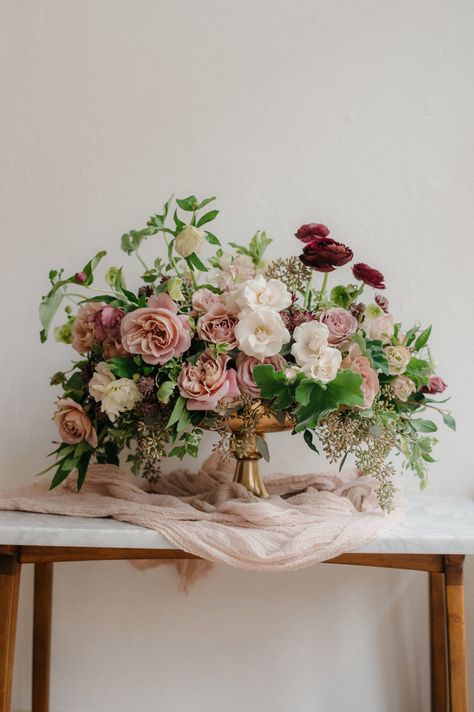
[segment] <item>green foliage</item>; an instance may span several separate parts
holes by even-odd
[[[131,379],[136,371],[136,366],[132,358],[122,357],[116,357],[108,360],[107,362],[113,374],[118,378],[126,378]]]
[[[374,340],[364,336],[360,333],[357,333],[352,336],[352,340],[359,345],[363,354],[370,360],[372,366],[375,370],[387,375],[389,374],[389,369],[388,360],[383,348],[382,341],[378,340]]]
[[[428,384],[430,376],[432,372],[432,367],[429,361],[415,357],[412,357],[409,362],[405,373],[416,385],[418,389],[423,385]]]
[[[431,334],[432,327],[431,325],[425,329],[417,338],[414,345],[414,350],[417,351],[421,350],[427,343]]]
[[[190,432],[183,433],[180,437],[178,444],[173,447],[168,454],[168,457],[176,457],[180,459],[187,455],[194,457],[198,456],[200,442],[202,438],[203,432],[200,428],[192,428],[194,429]]]
[[[446,425],[454,431],[456,430],[456,423],[455,419],[451,414],[447,413],[443,415],[443,420]]]
[[[257,448],[259,452],[266,462],[270,462],[270,455],[268,445],[265,438],[257,434],[255,436]]]
[[[364,399],[361,389],[363,380],[361,376],[350,370],[341,370],[334,380],[326,384],[322,384],[316,381],[302,380],[296,390],[296,400],[301,403],[296,412],[297,423],[295,427],[296,433],[315,428],[320,420],[339,408],[340,405],[363,405]]]
[[[250,241],[249,246],[246,247],[232,242],[228,244],[235,249],[238,254],[246,255],[250,257],[256,267],[261,267],[263,264],[263,256],[266,249],[271,243],[272,239],[268,238],[265,231],[257,231]]]
[[[166,404],[169,400],[176,386],[176,382],[169,380],[167,380],[160,385],[157,392],[157,398],[161,403]]]
[[[278,410],[283,410],[289,407],[293,401],[294,385],[288,381],[283,371],[277,371],[271,364],[259,364],[253,370],[253,377],[260,390],[262,399],[268,400],[272,401],[274,408]]]
[[[305,430],[303,434],[304,439],[309,448],[318,454],[319,454],[319,451],[315,445],[313,441],[313,433],[309,430]]]
[[[360,293],[360,288],[355,285],[350,284],[346,286],[339,285],[334,287],[331,291],[330,296],[331,301],[337,306],[347,309],[355,300]]]

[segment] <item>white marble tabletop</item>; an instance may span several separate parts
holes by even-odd
[[[474,554],[474,502],[466,497],[440,497],[425,493],[408,497],[408,506],[404,523],[396,528],[381,534],[369,544],[357,550],[357,553],[401,553]],[[87,518],[5,511],[0,511],[0,545],[59,546],[125,548],[175,549],[174,545],[163,536],[154,531],[104,518]]]

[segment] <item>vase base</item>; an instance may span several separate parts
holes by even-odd
[[[236,465],[234,481],[245,486],[248,491],[261,498],[266,498],[269,496],[259,472],[258,459],[238,459]]]

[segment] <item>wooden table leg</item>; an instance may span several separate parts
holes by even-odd
[[[53,563],[35,563],[34,588],[33,642],[32,706],[32,712],[49,712],[50,653],[51,641],[52,599],[53,569]]]
[[[463,568],[464,556],[460,555],[449,555],[444,558],[447,619],[448,649],[448,667],[450,712],[468,712],[467,683],[464,608]]]
[[[431,712],[447,712],[448,706],[447,669],[446,626],[444,573],[430,572],[429,578],[430,637],[431,683]]]
[[[0,712],[11,712],[11,702],[13,667],[15,646],[19,588],[21,566],[19,562],[16,546],[0,550]]]

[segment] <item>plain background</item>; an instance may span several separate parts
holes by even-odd
[[[224,240],[245,241],[261,226],[274,238],[271,254],[297,254],[293,232],[303,221],[323,222],[365,262],[384,270],[392,312],[409,327],[414,319],[434,324],[432,343],[442,377],[448,382],[459,426],[457,435],[444,428],[431,474],[431,492],[472,496],[473,212],[473,3],[469,0],[239,0],[127,0],[1,0],[1,296],[2,402],[1,487],[26,482],[42,467],[55,431],[50,420],[55,392],[48,384],[49,375],[66,366],[73,352],[53,342],[40,346],[36,309],[51,267],[65,266],[66,274],[78,270],[97,249],[107,248],[111,264],[125,264],[133,275],[139,272],[119,249],[120,233],[143,224],[173,191],[177,196],[218,194],[221,211],[215,230]],[[207,710],[270,712],[420,711],[428,709],[427,583],[424,575],[320,566],[290,575],[264,575],[218,567],[186,596],[178,592],[176,574],[170,569],[137,572],[125,562],[56,566],[52,693],[52,712],[203,712]],[[29,708],[32,571],[27,569],[22,584],[14,707]],[[304,472],[316,466],[303,442],[286,434],[271,439],[272,462],[267,470]],[[474,566],[467,564],[468,644],[474,641]],[[149,257],[162,251],[158,238],[144,250]],[[417,490],[413,476],[405,475],[407,490]],[[337,274],[349,282],[348,268]]]

